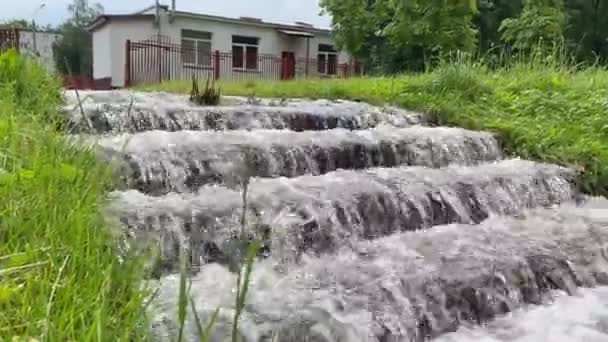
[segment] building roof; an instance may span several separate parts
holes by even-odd
[[[101,28],[114,19],[136,19],[145,18],[154,19],[155,16],[152,14],[104,14],[99,16],[90,23],[86,28],[89,32],[93,32]]]
[[[288,31],[293,35],[297,34],[304,35],[313,33],[330,34],[330,29],[318,28],[306,23],[301,22],[297,22],[293,24],[270,22],[255,18],[250,18],[246,17],[236,18],[182,11],[175,11],[175,17],[199,19],[209,21],[233,23],[252,26],[273,28],[280,30]],[[130,14],[117,14],[101,15],[91,22],[87,28],[91,32],[98,30],[113,19],[127,19],[154,18],[155,6],[151,6],[137,12]],[[169,12],[169,7],[161,4],[160,8],[165,12]]]

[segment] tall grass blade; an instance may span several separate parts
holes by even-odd
[[[179,283],[178,306],[178,318],[179,330],[177,340],[177,342],[181,342],[183,339],[183,334],[185,326],[187,310],[188,302],[188,290],[187,286],[188,272],[186,258],[185,253],[183,245],[180,249],[180,279]]]

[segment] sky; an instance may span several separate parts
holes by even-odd
[[[270,21],[288,22],[301,21],[307,22],[320,27],[329,27],[331,19],[319,15],[320,9],[318,5],[318,0],[177,0],[177,10],[234,17],[244,16],[255,17]],[[36,23],[43,25],[49,24],[54,25],[61,23],[68,13],[66,9],[71,0],[0,0],[0,22],[14,18],[18,19],[23,18],[30,19],[42,2],[46,3],[45,7],[37,12],[35,16]],[[97,0],[104,6],[105,12],[109,14],[133,12],[154,4],[154,0]],[[169,4],[171,0],[161,0],[161,3]]]

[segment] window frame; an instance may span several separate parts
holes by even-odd
[[[259,44],[260,38],[251,36],[232,35],[232,69],[239,71],[249,71],[254,72],[259,71],[259,59],[260,53]],[[249,48],[255,48],[255,68],[250,68],[248,64],[248,52]],[[235,66],[236,55],[235,52],[235,47],[240,47],[242,50],[241,62],[241,66]],[[243,40],[255,40],[255,44],[241,41]],[[240,41],[235,42],[235,37]],[[238,39],[239,38],[245,38],[243,39]]]
[[[182,50],[181,57],[181,61],[184,66],[196,68],[212,68],[212,42],[213,34],[212,32],[204,31],[181,29],[181,43],[182,49],[184,45],[184,41],[186,41],[194,43],[194,63],[184,61],[184,53]],[[200,63],[199,59],[200,55],[199,47],[199,43],[209,44],[209,58],[206,59],[207,63]],[[192,32],[201,34],[208,35],[209,38],[198,38],[186,36],[183,34],[186,32]]]
[[[326,44],[319,44],[318,48],[317,57],[317,71],[319,75],[333,76],[338,74],[339,57],[339,53],[332,45]],[[330,69],[330,56],[336,59],[333,68],[334,69]],[[325,60],[321,63],[321,59]],[[330,70],[333,71],[330,74]]]

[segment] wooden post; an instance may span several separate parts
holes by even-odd
[[[124,84],[125,82],[124,86],[127,87],[131,86],[131,67],[132,69],[131,60],[131,41],[127,39],[125,49],[125,73],[124,77],[125,79]]]
[[[214,54],[214,78],[216,81],[220,79],[220,54],[219,50],[216,50]]]

